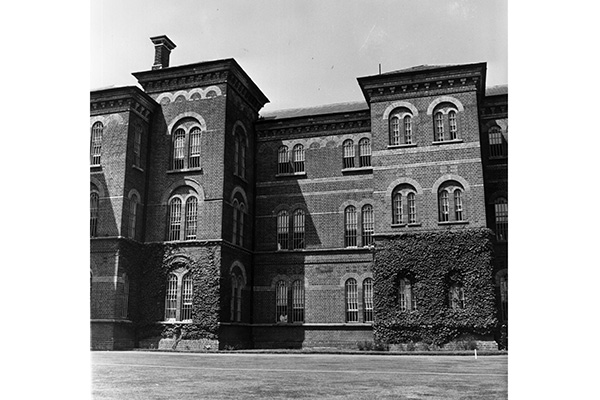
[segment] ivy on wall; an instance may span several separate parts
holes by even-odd
[[[413,233],[377,238],[373,271],[374,279],[374,334],[376,342],[392,344],[415,342],[424,342],[441,346],[464,334],[489,335],[497,328],[492,262],[493,252],[493,233],[487,228],[419,233]],[[413,281],[412,293],[416,298],[417,308],[413,311],[401,311],[399,305],[398,280],[405,277]],[[456,282],[463,284],[465,300],[465,309],[452,309],[449,305],[448,294],[449,286]]]
[[[220,250],[218,246],[210,245],[199,247],[191,247],[168,243],[159,243],[140,245],[128,242],[123,244],[120,250],[125,269],[130,277],[130,299],[129,318],[134,322],[137,340],[160,337],[176,337],[180,339],[217,339],[219,326],[221,274],[219,269],[220,261]],[[184,265],[192,275],[193,283],[193,294],[192,323],[164,323],[164,305],[168,273]],[[184,262],[173,261],[175,258]]]

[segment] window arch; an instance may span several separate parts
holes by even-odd
[[[413,113],[407,108],[402,107],[392,111],[389,118],[389,145],[394,146],[413,143]]]
[[[411,280],[405,277],[399,279],[398,294],[398,300],[400,311],[412,311],[416,310],[416,299],[413,293],[413,286]]]
[[[345,247],[357,247],[357,235],[358,225],[356,209],[354,206],[347,206],[344,212],[344,219],[345,233],[344,235]]]
[[[279,147],[278,152],[278,174],[288,174],[292,172],[290,160],[289,150],[287,146],[284,145]]]
[[[129,224],[128,228],[129,232],[129,237],[135,240],[136,236],[137,215],[137,211],[139,202],[137,194],[133,193],[130,197],[129,202]]]
[[[99,209],[99,193],[93,190],[90,194],[90,237],[97,237],[98,231]]]
[[[165,321],[178,321],[191,322],[192,318],[193,294],[193,276],[188,270],[182,267],[170,273],[167,278],[167,284],[165,298]]]
[[[405,183],[395,187],[392,192],[392,224],[398,225],[403,224],[412,224],[417,223],[416,189],[410,184]]]
[[[363,322],[373,322],[373,282],[372,278],[366,278],[363,282]]]
[[[506,154],[505,142],[500,126],[495,125],[488,130],[490,158],[501,158],[507,155]]]
[[[305,249],[305,214],[304,210],[300,209],[296,209],[293,213],[293,224],[292,228],[293,230],[293,235],[292,239],[293,249]]]
[[[433,110],[434,136],[434,142],[439,142],[459,139],[459,129],[457,107],[453,104],[449,102],[442,102],[437,104]]]
[[[508,233],[508,206],[506,198],[497,198],[494,204],[495,230],[497,241],[507,241]]]
[[[90,157],[90,164],[94,166],[100,165],[101,161],[101,151],[103,135],[104,125],[100,122],[95,122],[92,127],[91,132]]]
[[[305,168],[305,157],[304,146],[301,144],[296,144],[293,149],[293,168],[294,172],[304,172]]]
[[[373,244],[374,223],[373,208],[371,204],[367,204],[362,207],[361,212],[362,234],[362,246],[369,246]]]
[[[343,146],[343,168],[354,168],[355,166],[355,155],[354,142],[350,139],[348,139],[343,142],[342,148]]]
[[[345,283],[345,292],[346,314],[346,322],[358,322],[358,292],[357,281],[353,278],[349,278]]]
[[[455,181],[448,181],[439,186],[438,193],[438,204],[439,222],[459,222],[465,220],[464,196],[464,189],[461,184]]]
[[[277,215],[277,240],[278,250],[285,250],[289,249],[289,213],[285,210],[280,210]]]
[[[371,167],[371,144],[370,139],[366,138],[362,138],[359,142],[359,167]]]
[[[188,186],[183,186],[176,189],[167,203],[168,213],[168,227],[167,240],[171,241],[188,240],[195,240],[197,237],[199,200],[195,190]]]
[[[450,285],[449,290],[449,304],[450,308],[455,309],[465,309],[465,300],[463,287],[461,283],[455,282]]]
[[[172,134],[171,169],[173,170],[196,169],[201,167],[201,153],[202,129],[196,120],[190,117],[187,117],[177,123]]]

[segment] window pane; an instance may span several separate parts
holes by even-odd
[[[362,167],[366,167],[371,166],[371,144],[369,139],[365,138],[364,138],[359,141],[359,156],[360,166]]]
[[[284,250],[289,248],[289,216],[287,211],[280,211],[277,216],[277,236],[278,250]]]
[[[345,247],[352,247],[357,246],[357,230],[358,226],[357,221],[357,215],[355,207],[350,206],[345,209]]]
[[[90,165],[100,165],[101,157],[101,149],[103,133],[103,124],[97,121],[92,127],[91,141],[90,156]]]
[[[282,146],[279,148],[278,155],[278,173],[282,174],[289,173],[291,172],[291,168],[288,149],[287,146]]]
[[[444,190],[440,192],[439,197],[439,211],[440,215],[439,217],[441,222],[444,222],[449,221],[449,203],[448,192]]]
[[[456,112],[454,111],[450,111],[448,115],[449,119],[450,139],[452,140],[457,138],[457,131]]]
[[[400,143],[400,124],[399,117],[397,116],[393,116],[390,121],[390,145],[399,145]]]
[[[404,141],[407,145],[412,143],[412,120],[411,116],[405,116],[404,119]]]
[[[363,283],[363,292],[364,314],[364,322],[373,322],[373,280],[370,278],[366,278]]]
[[[182,203],[181,199],[177,198],[173,198],[170,203],[169,210],[169,231],[168,240],[180,240],[181,222],[181,213]]]
[[[188,168],[200,168],[201,144],[201,130],[197,127],[193,127],[190,133],[189,150],[189,157]]]
[[[297,280],[292,283],[292,322],[304,322],[304,286],[303,281]]]
[[[346,140],[343,144],[343,168],[353,168],[355,165],[354,161],[355,153],[354,148],[354,144],[352,140]]]
[[[288,313],[287,309],[288,305],[288,290],[285,281],[278,281],[276,285],[276,322],[288,322]]]
[[[502,135],[501,130],[498,126],[495,126],[490,128],[488,133],[489,137],[490,151],[490,157],[500,157],[504,156],[504,152],[503,139]]]
[[[90,237],[97,237],[98,226],[99,204],[99,194],[93,191],[90,195]]]
[[[416,207],[415,194],[411,192],[407,195],[408,213],[408,223],[416,223]]]
[[[182,304],[181,309],[181,321],[187,321],[192,319],[192,311],[193,289],[193,285],[191,273],[189,273],[184,276],[182,284],[182,291],[181,300]]]
[[[305,244],[304,240],[305,232],[304,228],[305,220],[305,215],[303,210],[297,209],[293,215],[293,249],[301,249],[305,248]]]
[[[185,240],[192,240],[196,239],[197,231],[197,221],[198,203],[198,199],[195,197],[189,197],[186,203],[186,213],[185,236]]]
[[[357,283],[355,279],[351,278],[346,281],[345,287],[346,309],[346,322],[358,322],[358,300]]]
[[[294,146],[293,152],[294,160],[294,172],[304,172],[304,148],[302,145],[298,144],[299,145]]]
[[[368,246],[373,244],[374,221],[373,212],[373,207],[370,205],[364,205],[361,211],[362,215],[361,214],[362,222],[362,246]]]
[[[173,157],[172,169],[184,169],[185,145],[185,133],[182,128],[175,131],[173,138],[173,154],[172,159]]]
[[[402,196],[400,193],[396,193],[393,197],[392,211],[392,215],[393,219],[391,223],[398,224],[402,223]]]
[[[506,241],[508,233],[508,209],[507,200],[503,198],[496,200],[495,206],[495,218],[496,232],[497,240],[502,241]]]
[[[177,304],[177,276],[173,274],[169,274],[167,285],[166,295],[165,302],[165,320],[170,321],[176,320]]]
[[[454,192],[455,212],[455,217],[456,221],[462,221],[463,219],[463,209],[462,198],[462,194],[461,190],[457,189]]]
[[[436,141],[443,141],[444,139],[444,128],[443,113],[439,112],[435,114],[435,118],[436,136]]]
[[[137,206],[138,202],[137,195],[134,194],[130,199],[129,220],[129,237],[133,239],[135,239],[136,230],[137,216]]]

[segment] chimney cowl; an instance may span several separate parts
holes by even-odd
[[[165,35],[158,36],[152,37],[150,39],[153,43],[155,47],[155,56],[154,63],[152,67],[153,70],[165,68],[169,67],[170,51],[177,46]]]

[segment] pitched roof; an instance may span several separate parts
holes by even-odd
[[[487,96],[502,95],[506,95],[508,92],[508,86],[509,85],[505,84],[503,85],[499,85],[488,87],[486,88],[485,95]]]
[[[261,115],[263,118],[268,120],[290,118],[312,116],[339,113],[351,112],[368,110],[369,108],[366,102],[362,101],[358,102],[349,102],[330,104],[311,107],[278,110],[262,112]]]
[[[448,67],[457,66],[458,64],[435,65],[431,65],[423,64],[424,65],[415,66],[403,69],[390,71],[381,74],[381,75],[385,75],[401,73],[414,72],[425,71],[435,69]]]

